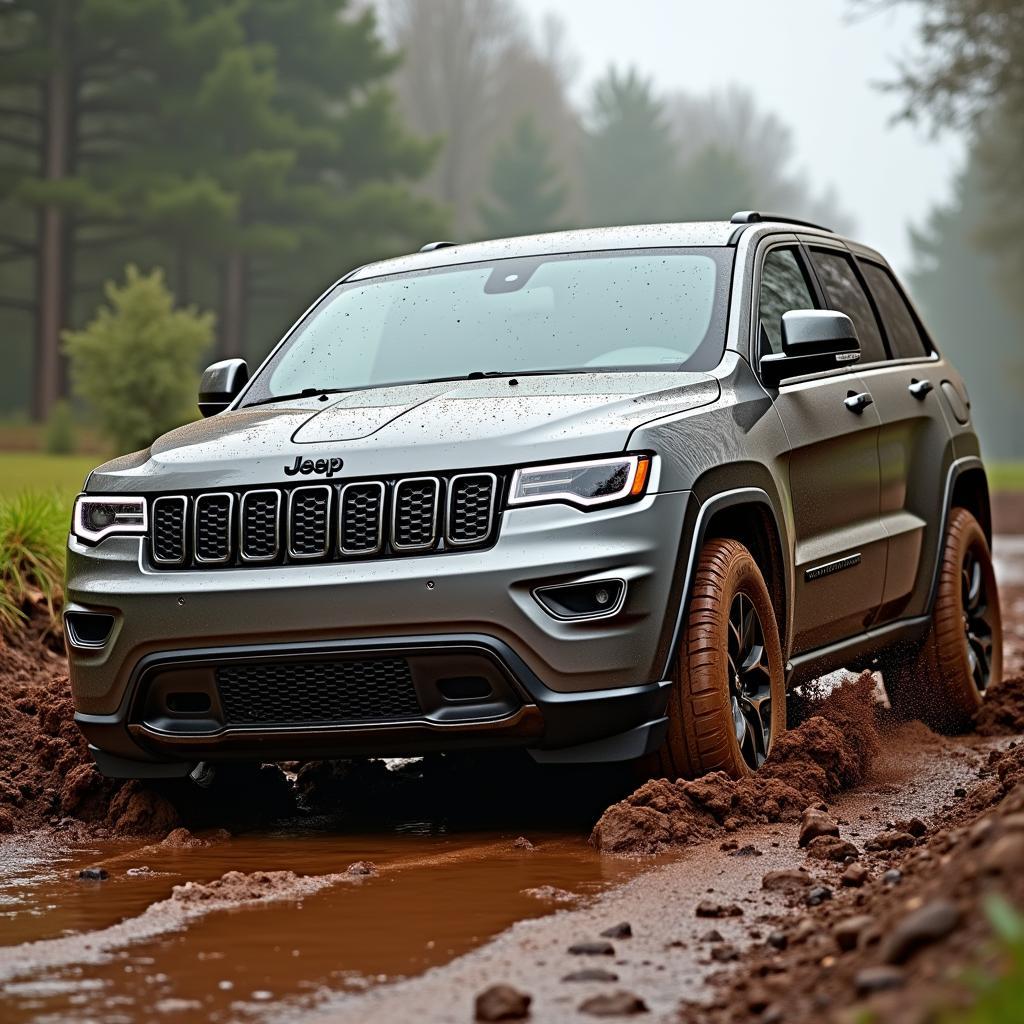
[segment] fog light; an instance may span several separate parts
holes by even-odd
[[[618,613],[624,604],[626,584],[621,578],[583,583],[562,584],[537,588],[534,592],[535,599],[553,617],[565,620],[574,620],[612,616]]]

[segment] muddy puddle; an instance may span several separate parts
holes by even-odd
[[[183,1019],[235,1020],[288,1019],[334,995],[421,973],[485,942],[514,922],[580,903],[637,872],[638,865],[596,854],[582,833],[531,832],[532,848],[514,845],[515,833],[440,833],[414,822],[380,834],[345,834],[322,820],[224,839],[201,849],[181,849],[116,842],[93,843],[59,852],[31,843],[9,844],[0,867],[0,1016],[4,1022]],[[311,894],[201,913],[185,922],[160,912],[177,884],[215,880],[227,872],[287,871],[303,876],[343,876]],[[104,882],[79,881],[78,870],[101,863],[111,876]],[[373,862],[375,874],[355,877],[345,874],[352,862]]]

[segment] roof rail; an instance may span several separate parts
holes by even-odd
[[[737,224],[748,224],[766,222],[780,222],[814,228],[832,233],[834,229],[812,222],[792,217],[757,211],[737,211],[730,219],[730,223]]]
[[[418,250],[421,253],[431,252],[441,248],[454,246],[458,243],[442,240],[427,243]]]

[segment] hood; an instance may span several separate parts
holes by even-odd
[[[184,426],[158,439],[150,449],[98,467],[88,482],[90,491],[167,490],[321,480],[324,474],[316,470],[307,476],[284,473],[298,462],[343,459],[343,469],[333,475],[347,478],[507,466],[622,451],[633,429],[659,417],[709,404],[719,397],[718,379],[703,373],[661,372],[617,372],[611,373],[522,376],[513,385],[509,378],[436,382],[365,390],[321,399],[316,397],[228,412]]]

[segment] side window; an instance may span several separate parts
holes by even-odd
[[[894,358],[918,358],[928,354],[928,347],[923,339],[914,316],[891,274],[881,266],[870,263],[862,263],[863,272],[883,321]]]
[[[850,257],[842,253],[829,250],[811,250],[811,258],[827,297],[829,307],[844,313],[849,316],[857,331],[862,353],[861,363],[881,362],[887,358],[878,323],[869,300],[860,283]]]
[[[781,317],[788,310],[815,308],[816,304],[794,249],[778,248],[769,252],[764,261],[761,272],[759,299],[759,314],[762,330],[773,353],[781,353]]]

